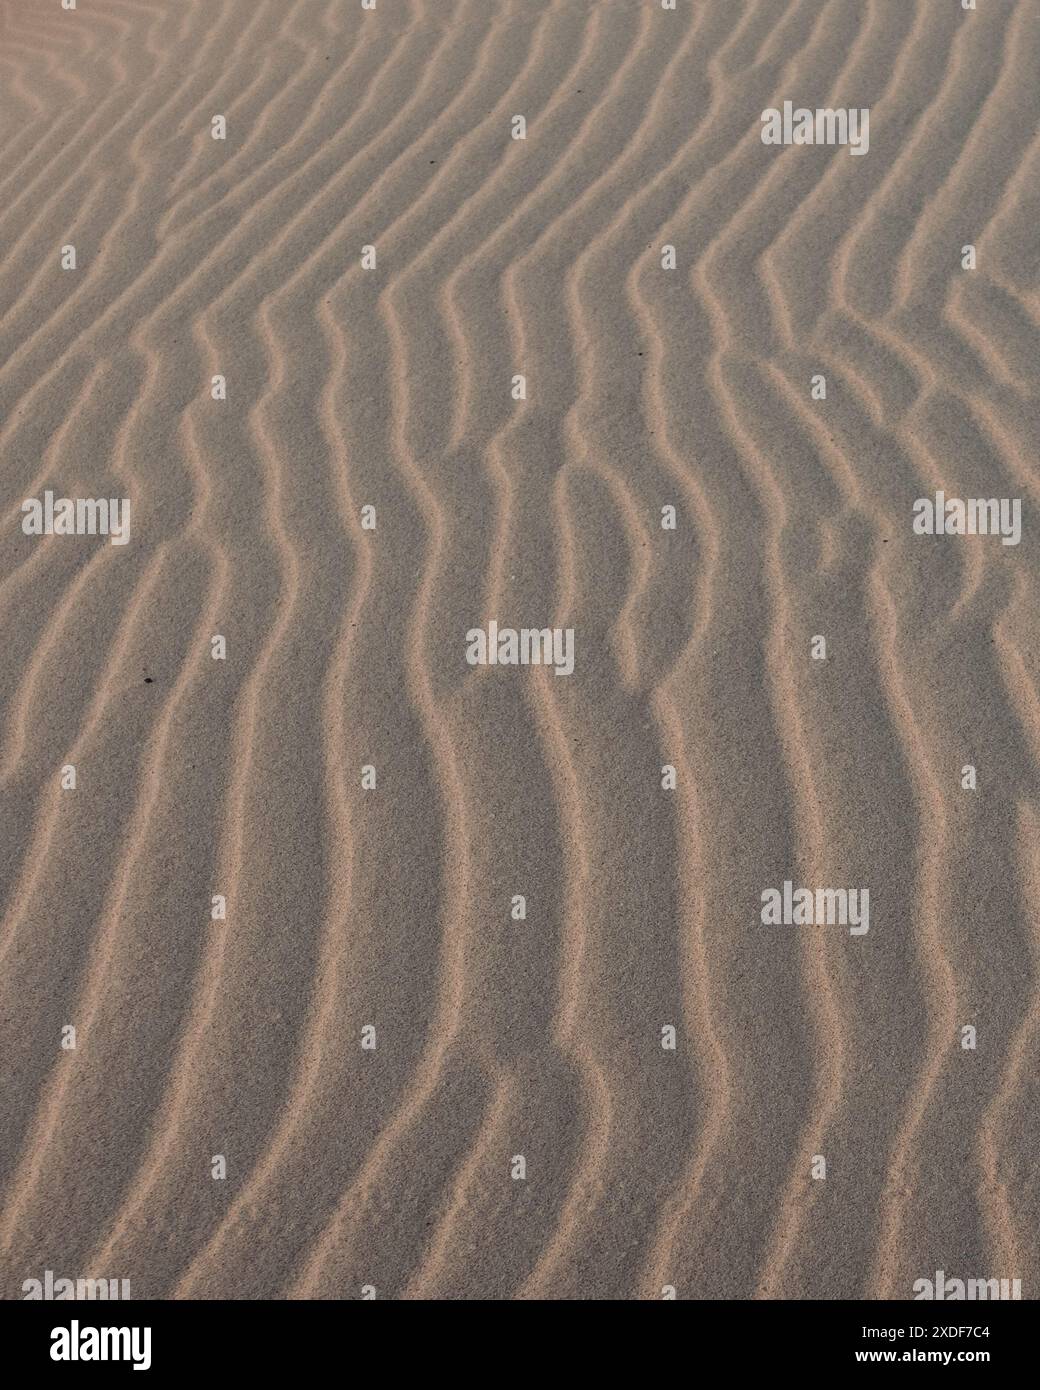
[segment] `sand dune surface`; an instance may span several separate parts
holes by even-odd
[[[1029,0],[675,0],[139,0],[0,0],[0,1296],[43,1274],[124,1278],[139,1298],[901,1299],[936,1272],[1038,1285],[1040,1042],[1039,242],[1040,9]],[[869,112],[869,144],[764,141],[763,112]],[[1009,503],[987,534],[967,533],[971,499]],[[853,889],[865,930],[840,916]]]

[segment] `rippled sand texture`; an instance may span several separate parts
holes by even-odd
[[[0,1293],[18,1299],[27,1277],[124,1277],[136,1296],[378,1298],[575,1298],[906,1297],[920,1276],[1021,1277],[1026,1298],[1039,1289],[1040,767],[1038,480],[1040,7],[1026,0],[756,0],[390,0],[78,0],[0,0],[0,782]],[[1023,498],[1023,542],[913,535],[913,500],[935,493]],[[575,629],[575,672],[466,665],[465,631],[486,622]],[[761,892],[784,883],[870,887],[870,931],[761,925]],[[760,113],[784,102],[871,109],[870,151],[763,145]],[[50,487],[58,496],[131,498],[130,541],[23,535],[21,503]]]

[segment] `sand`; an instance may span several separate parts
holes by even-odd
[[[168,1298],[904,1298],[934,1275],[1020,1278],[1025,1298],[1039,1289],[1040,729],[1037,514],[1040,8],[1025,0],[690,0],[377,0],[77,0],[0,0],[0,891],[0,1296],[53,1275],[128,1279],[134,1296]],[[762,143],[762,112],[785,103],[870,110],[870,149]],[[913,506],[937,494],[1022,500],[1022,537],[915,534]],[[783,886],[869,890],[869,928],[762,920],[763,892]],[[574,666],[467,662],[467,633],[489,625],[573,632]],[[129,535],[27,533],[24,501],[128,499]]]

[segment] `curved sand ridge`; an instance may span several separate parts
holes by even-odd
[[[2,1296],[45,1271],[127,1279],[138,1296],[504,1298],[909,1296],[918,1277],[1015,1277],[1036,1291],[1039,1175],[1027,1129],[1038,1102],[1040,956],[1034,912],[1038,845],[1036,203],[1039,13],[1023,0],[988,0],[974,13],[914,0],[676,0],[378,0],[373,12],[335,0],[79,0],[76,9],[0,2],[0,624],[0,1012]],[[465,631],[488,622],[575,630],[575,672],[466,665]],[[763,145],[759,114],[784,103],[870,109],[870,152]],[[782,883],[870,887],[870,931],[761,924],[761,893]],[[951,497],[1022,497],[1022,541],[913,535],[912,504],[941,490]],[[130,541],[23,535],[22,501],[58,495],[131,499]]]

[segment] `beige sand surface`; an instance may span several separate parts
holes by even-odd
[[[0,1296],[19,1299],[29,1277],[123,1277],[140,1297],[482,1298],[906,1297],[921,1276],[1016,1277],[1037,1294],[1040,1203],[1040,654],[1040,393],[1040,7],[1027,0],[685,0],[377,0],[77,0],[0,0]],[[870,109],[870,152],[762,143],[760,113],[785,102]],[[1022,540],[913,534],[913,502],[942,489],[950,496],[1022,498]],[[466,631],[488,624],[574,629],[575,670],[466,664]],[[870,930],[761,923],[762,891],[783,884],[870,888]],[[131,499],[129,540],[24,534],[22,502],[56,496]]]

